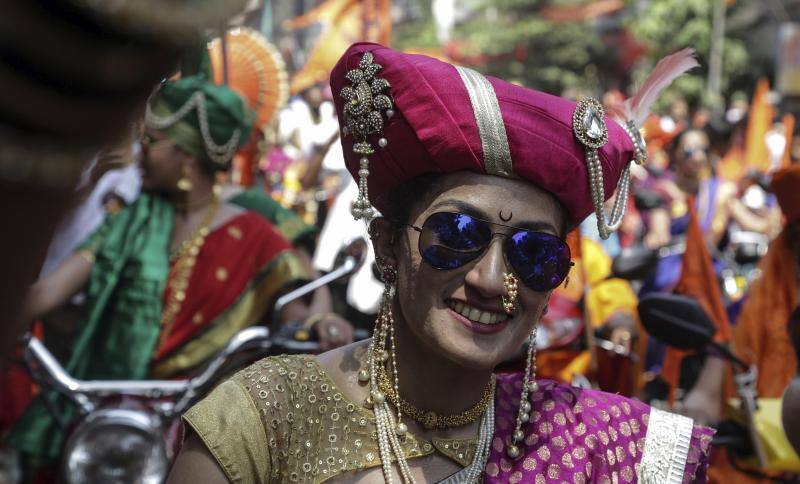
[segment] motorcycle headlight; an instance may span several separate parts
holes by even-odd
[[[160,427],[155,419],[140,412],[121,409],[101,410],[92,415],[79,426],[69,439],[65,452],[65,475],[69,483],[92,484],[96,483],[113,484],[158,484],[164,481],[168,468],[168,463]]]

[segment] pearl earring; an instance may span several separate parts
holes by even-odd
[[[526,365],[520,397],[520,404],[517,415],[515,429],[512,435],[512,444],[507,447],[507,455],[511,458],[516,460],[521,454],[518,444],[524,439],[524,433],[522,429],[522,425],[530,420],[531,405],[528,398],[529,393],[538,391],[539,387],[535,380],[536,368],[536,342],[538,325],[533,329],[529,338],[529,345],[527,354]]]

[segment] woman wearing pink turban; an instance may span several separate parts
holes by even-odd
[[[577,104],[423,56],[404,54],[372,43],[350,46],[331,74],[347,166],[360,185],[352,215],[367,221],[386,288],[373,339],[319,355],[267,358],[236,374],[186,414],[187,441],[169,482],[441,482],[634,482],[671,483],[703,481],[712,431],[695,425],[689,420],[623,397],[536,379],[536,328],[552,289],[565,282],[571,262],[565,235],[591,212],[598,214],[600,235],[606,236],[620,225],[629,187],[629,163],[643,161],[645,150],[635,123],[640,122],[658,91],[694,63],[690,52],[677,53],[659,64],[638,95],[623,110],[623,125],[606,118],[599,103],[589,99]],[[497,374],[494,369],[529,340],[525,373]],[[617,188],[617,201],[607,222],[602,204]]]

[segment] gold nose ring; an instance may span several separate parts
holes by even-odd
[[[518,293],[518,282],[515,276],[511,273],[506,272],[503,275],[505,289],[507,294],[501,298],[504,311],[509,315],[513,314],[516,308]]]

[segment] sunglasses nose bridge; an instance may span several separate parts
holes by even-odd
[[[504,234],[493,234],[492,238],[485,250],[470,269],[466,275],[466,283],[476,289],[483,297],[490,298],[505,295],[505,287],[503,283],[503,274],[509,271],[508,265],[504,253],[504,239],[495,236]]]

